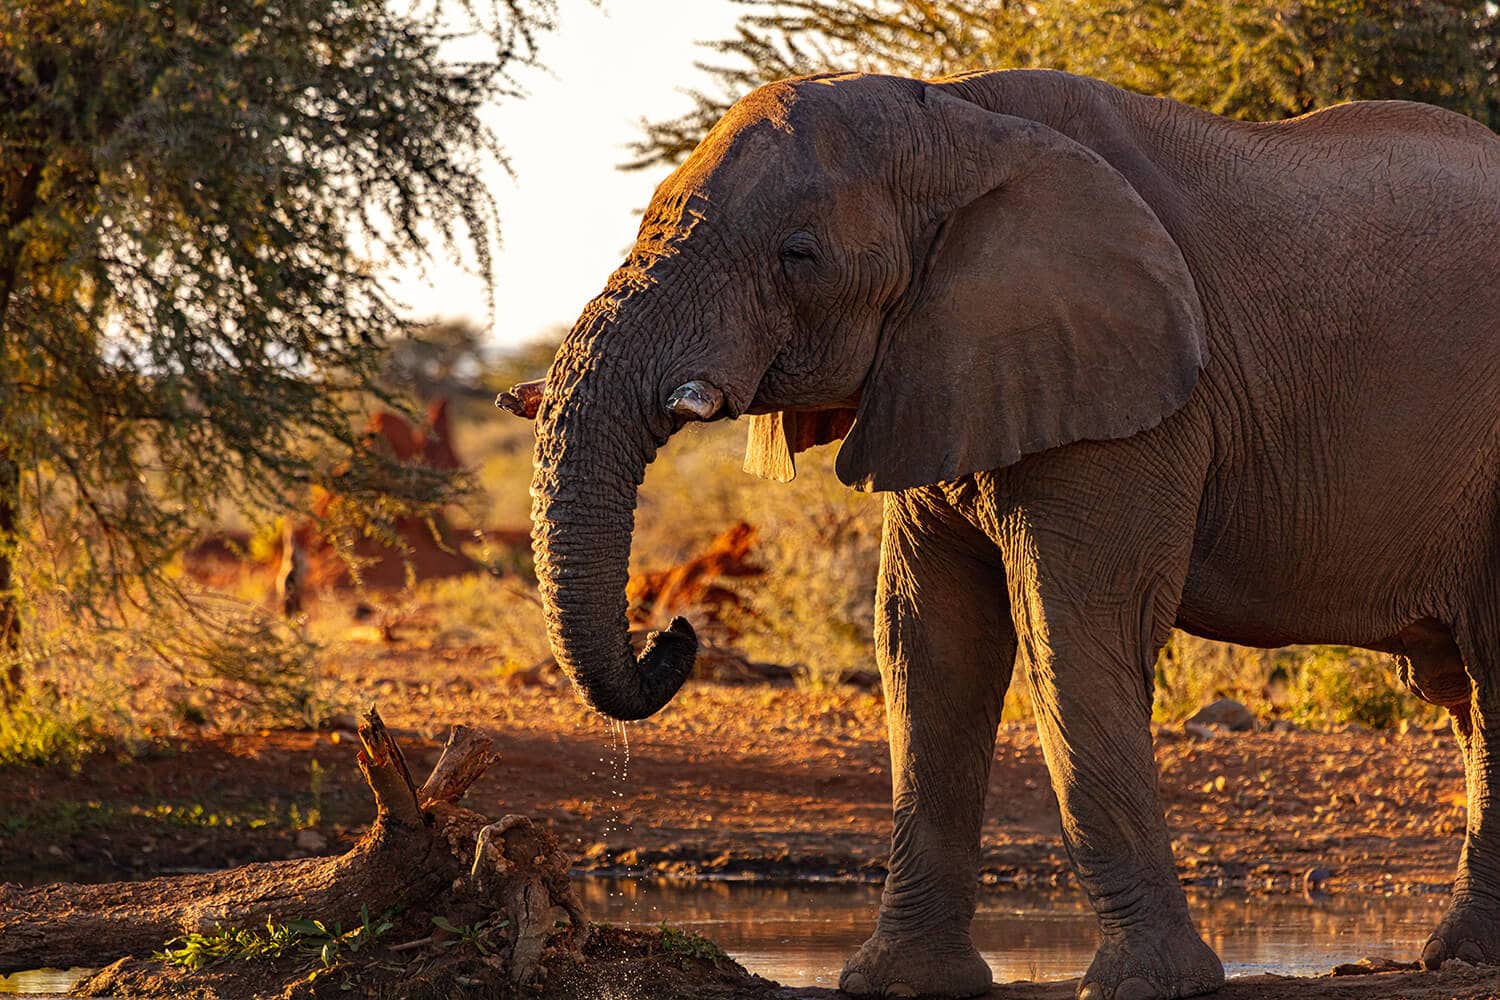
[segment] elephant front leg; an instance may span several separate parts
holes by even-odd
[[[980,829],[997,724],[1013,665],[1015,645],[998,551],[983,535],[917,495],[888,496],[877,601],[877,649],[887,711],[893,779],[894,827],[888,873],[875,933],[845,965],[839,987],[851,996],[976,996],[990,989],[992,974],[973,945],[969,931],[976,900]]]
[[[1106,660],[1068,649],[1068,641],[1057,636],[1056,651],[1075,660],[1066,668],[1045,658],[1029,673],[1043,748],[1060,808],[1064,841],[1074,869],[1099,919],[1101,944],[1079,987],[1079,1000],[1144,1000],[1193,996],[1215,990],[1224,982],[1223,964],[1195,930],[1177,876],[1158,794],[1149,725],[1150,702],[1138,692],[1123,690],[1131,680],[1143,686],[1139,665],[1132,664],[1128,676],[1117,668],[1106,678],[1097,673]]]
[[[1050,525],[1043,515],[1030,511],[1006,545],[1006,561],[1013,583],[1011,599],[1044,755],[1059,804],[1063,837],[1074,869],[1100,921],[1101,945],[1079,988],[1079,1000],[1140,1000],[1185,997],[1213,991],[1225,981],[1222,963],[1196,932],[1178,881],[1159,795],[1150,727],[1153,660],[1169,632],[1182,586],[1175,574],[1181,563],[1161,533],[1132,532],[1128,523],[1101,539],[1067,520]],[[1140,551],[1109,553],[1107,545],[1133,539],[1161,541]],[[1077,540],[1093,538],[1096,546],[1086,559],[1077,559]],[[1091,516],[1107,522],[1108,512]]]

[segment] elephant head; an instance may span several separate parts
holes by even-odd
[[[1125,437],[1155,424],[1187,400],[1205,357],[1203,322],[1193,283],[1178,247],[1128,181],[1093,151],[1036,121],[991,111],[958,96],[954,84],[860,75],[826,75],[769,84],[739,101],[653,195],[632,251],[565,338],[539,400],[533,488],[536,564],[552,649],[591,707],[618,719],[639,719],[660,710],[688,677],[698,647],[691,627],[680,619],[653,636],[638,658],[628,642],[624,590],[637,491],[647,465],[672,433],[689,421],[749,416],[748,471],[789,480],[797,451],[844,437],[836,468],[845,484],[884,491],[949,480],[1079,440]]]

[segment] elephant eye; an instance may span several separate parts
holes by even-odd
[[[818,247],[815,239],[807,233],[794,234],[785,241],[780,249],[779,256],[783,264],[794,264],[816,260]]]

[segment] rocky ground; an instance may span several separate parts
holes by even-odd
[[[477,809],[495,815],[518,811],[548,820],[586,869],[783,876],[880,877],[889,835],[889,773],[880,695],[859,690],[693,684],[656,718],[618,728],[582,710],[566,688],[486,678],[457,659],[436,677],[429,662],[388,654],[375,672],[357,679],[422,767],[432,763],[449,722],[465,722],[491,730],[502,758],[469,796]],[[1463,779],[1456,747],[1448,731],[1214,731],[1205,741],[1172,727],[1156,731],[1162,789],[1184,882],[1262,891],[1299,891],[1309,869],[1328,869],[1328,890],[1435,891],[1450,882],[1465,828]],[[0,769],[0,880],[155,872],[341,849],[369,819],[346,728],[175,738],[136,758],[106,753],[72,766]],[[995,882],[1046,883],[1068,879],[1055,806],[1033,728],[1012,722],[999,731],[984,832],[984,877]]]

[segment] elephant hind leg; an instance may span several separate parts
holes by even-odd
[[[1403,680],[1409,671],[1419,681],[1418,695],[1448,707],[1465,766],[1468,813],[1465,838],[1449,910],[1423,950],[1422,964],[1433,969],[1455,957],[1473,963],[1500,964],[1500,595],[1464,616],[1454,631],[1465,669],[1461,677],[1454,674],[1451,657],[1433,656],[1423,664],[1414,656],[1410,667],[1403,666]]]

